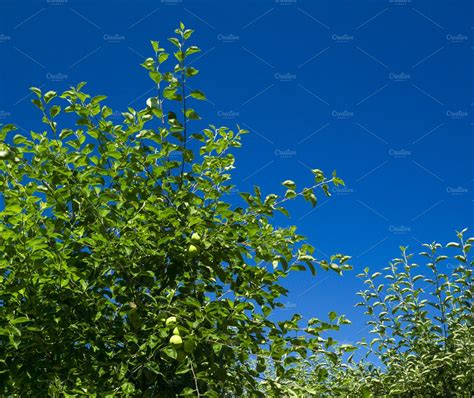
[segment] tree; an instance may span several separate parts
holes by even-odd
[[[329,396],[364,397],[471,397],[473,383],[474,331],[472,315],[472,300],[473,286],[472,273],[474,262],[468,257],[474,238],[464,238],[465,230],[457,233],[458,242],[449,242],[445,248],[437,242],[423,245],[425,250],[420,253],[419,260],[425,260],[423,266],[415,262],[405,247],[401,247],[401,257],[395,259],[383,271],[370,274],[367,268],[360,274],[368,288],[360,293],[362,300],[359,304],[371,319],[367,324],[372,327],[370,333],[375,337],[368,343],[360,342],[367,351],[366,360],[355,361],[350,357],[344,360],[343,355],[336,355],[333,362],[317,363],[313,361],[306,375],[307,383]],[[448,257],[448,250],[456,250],[455,254]],[[384,277],[384,283],[379,282]]]
[[[279,282],[291,272],[309,269],[314,275],[316,265],[339,273],[349,268],[349,257],[337,253],[329,261],[313,258],[314,248],[292,227],[276,227],[271,223],[276,211],[288,215],[284,203],[299,196],[316,205],[316,188],[329,195],[329,184],[344,184],[333,172],[331,179],[315,168],[313,185],[298,192],[294,181],[284,180],[285,195],[263,195],[257,186],[252,193],[241,193],[241,204],[230,200],[230,173],[234,166],[233,150],[240,147],[245,130],[211,126],[191,135],[189,126],[200,117],[190,105],[192,100],[205,100],[203,92],[189,89],[188,81],[199,72],[186,62],[199,48],[187,43],[193,32],[182,24],[170,40],[178,64],[165,71],[169,54],[155,41],[151,42],[155,55],[142,63],[156,85],[156,96],[148,99],[143,109],[123,112],[123,123],[114,124],[104,95],[86,95],[83,82],[61,94],[31,88],[47,130],[23,135],[11,123],[0,128],[0,185],[3,206],[0,215],[0,394],[28,396],[209,396],[262,396],[262,384],[276,396],[285,389],[285,381],[294,371],[292,364],[312,350],[326,349],[321,333],[348,321],[332,313],[329,322],[313,319],[303,326],[299,314],[284,322],[273,322],[269,316],[287,292]],[[266,358],[272,358],[274,378],[265,379]],[[200,144],[199,150],[190,147],[193,141]]]

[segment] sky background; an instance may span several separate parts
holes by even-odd
[[[321,272],[313,279],[306,273],[297,273],[284,283],[290,290],[286,308],[274,316],[290,316],[295,310],[307,317],[324,316],[331,310],[346,314],[354,323],[340,332],[339,340],[354,341],[367,334],[361,309],[355,308],[356,292],[363,287],[355,275],[366,266],[378,271],[397,255],[400,244],[418,250],[420,242],[447,242],[455,238],[455,231],[472,225],[473,140],[473,40],[472,2],[465,0],[371,0],[357,1],[249,0],[215,1],[181,0],[92,1],[84,0],[0,0],[0,123],[14,122],[24,130],[39,129],[40,115],[30,102],[29,86],[58,91],[87,80],[86,93],[108,95],[107,105],[122,112],[129,106],[140,109],[154,92],[154,85],[139,64],[152,53],[149,39],[165,41],[180,21],[196,31],[192,40],[204,50],[193,58],[191,65],[201,70],[191,87],[204,90],[209,100],[195,105],[206,123],[232,127],[238,124],[251,131],[237,155],[237,168],[235,172],[236,196],[258,184],[265,194],[284,192],[280,182],[293,178],[301,187],[313,184],[309,168],[320,168],[329,174],[334,168],[347,184],[344,189],[334,190],[331,199],[321,197],[314,211],[306,201],[290,203],[291,220],[277,219],[278,223],[295,224],[316,248],[320,259],[339,252],[353,256],[354,271],[342,276]]]

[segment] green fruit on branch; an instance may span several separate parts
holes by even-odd
[[[167,318],[165,322],[166,326],[166,327],[170,327],[170,328],[175,326],[177,322],[177,320],[175,316],[170,316],[172,317]]]
[[[173,335],[177,335],[178,336],[180,335],[180,331],[179,331],[178,327],[175,327],[173,330]]]
[[[196,241],[194,242],[199,242],[201,240],[201,236],[197,233],[196,232],[191,235],[191,240]]]
[[[180,348],[182,346],[183,342],[181,337],[177,335],[173,335],[169,340],[169,343],[173,345],[176,348]]]
[[[188,252],[191,254],[197,254],[199,250],[195,245],[191,244],[188,249]]]

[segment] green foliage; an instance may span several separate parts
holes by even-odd
[[[472,316],[472,297],[473,289],[472,270],[474,263],[468,257],[474,238],[464,239],[465,229],[456,235],[459,241],[448,243],[444,249],[440,243],[426,244],[420,258],[424,265],[413,262],[413,255],[408,253],[406,248],[401,247],[401,257],[395,259],[381,272],[370,274],[367,268],[361,275],[368,288],[360,293],[362,300],[359,304],[371,319],[368,324],[374,337],[369,343],[360,343],[368,359],[356,361],[349,357],[346,362],[343,355],[337,355],[333,363],[311,362],[305,375],[306,383],[316,388],[320,396],[363,397],[470,397],[473,383],[474,331]],[[455,253],[448,258],[449,251],[455,249]]]
[[[32,87],[34,105],[41,111],[45,131],[15,134],[13,125],[2,126],[0,137],[0,189],[3,205],[0,214],[0,396],[154,396],[263,396],[262,384],[274,396],[280,396],[285,387],[281,382],[295,373],[292,364],[312,351],[324,351],[333,344],[321,337],[321,333],[348,321],[331,314],[327,323],[314,319],[305,325],[298,314],[284,322],[271,321],[272,310],[282,306],[280,300],[287,292],[279,282],[294,270],[309,270],[314,274],[318,265],[339,273],[348,268],[349,257],[337,254],[329,262],[313,258],[314,248],[292,227],[276,227],[271,223],[276,212],[287,213],[284,202],[301,196],[315,206],[317,187],[329,194],[328,185],[343,183],[338,177],[327,178],[321,170],[314,170],[314,185],[297,192],[295,183],[285,181],[286,193],[263,195],[257,186],[252,193],[242,193],[243,206],[232,205],[228,200],[232,190],[230,171],[235,167],[232,150],[239,147],[245,130],[211,126],[191,135],[188,124],[200,117],[190,106],[191,101],[206,99],[202,91],[188,89],[187,81],[199,72],[186,64],[189,57],[200,49],[187,43],[193,32],[182,24],[170,40],[177,65],[163,70],[172,58],[157,41],[150,42],[155,55],[142,63],[156,87],[156,96],[148,99],[143,109],[128,108],[121,123],[115,124],[105,96],[85,94],[83,82],[61,94]],[[272,359],[272,377],[265,377],[265,362]],[[191,139],[201,147],[197,151],[188,148]]]

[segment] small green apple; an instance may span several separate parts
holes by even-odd
[[[173,330],[173,335],[177,335],[178,336],[180,335],[180,331],[179,331],[178,327],[175,327]]]
[[[198,233],[194,232],[191,236],[191,240],[196,241],[194,242],[199,242],[201,239],[201,237]]]
[[[175,326],[177,322],[177,318],[174,316],[170,316],[172,317],[167,318],[165,322],[166,326],[170,328]]]
[[[191,254],[196,254],[198,253],[198,249],[195,245],[191,244],[188,249],[188,252]]]
[[[180,348],[182,346],[183,342],[181,337],[177,335],[174,335],[170,337],[169,342],[171,344],[176,348]]]

